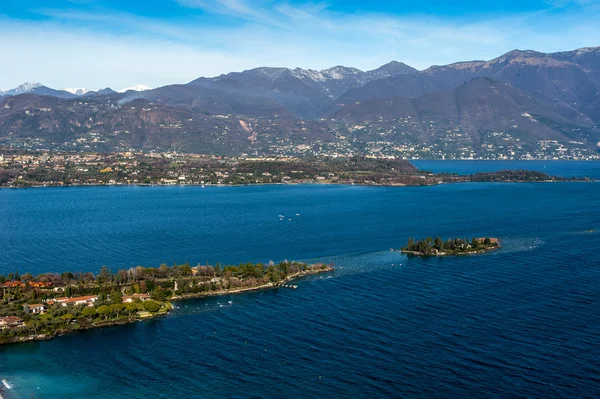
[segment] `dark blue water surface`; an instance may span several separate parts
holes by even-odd
[[[7,398],[125,398],[363,398],[386,397],[456,398],[600,398],[600,183],[494,184],[462,184],[425,187],[268,186],[201,189],[197,187],[143,188],[118,187],[0,190],[0,273],[81,270],[97,271],[104,263],[112,268],[178,262],[230,262],[292,259],[334,262],[338,269],[332,274],[300,279],[297,290],[282,289],[176,303],[179,309],[163,319],[69,335],[51,341],[0,347],[0,376],[14,385]],[[495,236],[503,239],[503,249],[483,256],[419,259],[388,251],[404,244],[409,237],[434,236]],[[600,164],[582,163],[582,169],[600,174]]]
[[[594,179],[600,179],[600,169],[598,161],[578,161],[562,160],[558,161],[536,160],[503,161],[493,160],[416,160],[411,162],[420,169],[436,172],[436,173],[443,172],[463,174],[469,174],[479,172],[493,172],[508,169],[519,169],[540,171],[552,176],[573,177],[588,177]]]

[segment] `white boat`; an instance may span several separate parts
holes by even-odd
[[[1,381],[6,388],[7,389],[12,389],[13,387],[14,386],[7,381],[9,380],[3,379]]]

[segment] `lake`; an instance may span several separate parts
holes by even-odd
[[[229,263],[289,260],[334,262],[335,273],[299,279],[297,290],[283,289],[180,302],[168,317],[130,325],[78,333],[48,341],[0,347],[0,375],[13,385],[6,398],[112,398],[314,398],[433,397],[454,398],[592,398],[600,396],[600,287],[600,183],[464,183],[429,187],[287,186],[219,187],[97,187],[0,190],[0,272],[98,271],[103,264],[112,269],[178,263]],[[435,237],[493,236],[502,239],[503,249],[480,256],[437,258],[415,258],[388,251],[404,245],[409,237]],[[531,163],[558,175],[600,177],[600,162]],[[491,170],[495,163],[459,161],[418,161],[417,166],[430,170],[464,173]],[[499,169],[523,168],[520,163],[503,162]]]

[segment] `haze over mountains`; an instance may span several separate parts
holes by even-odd
[[[86,143],[91,133],[101,142],[91,147],[108,149],[137,148],[178,148],[185,151],[223,153],[240,152],[263,153],[280,152],[282,147],[324,143],[328,145],[351,138],[357,143],[352,151],[359,151],[363,144],[381,141],[393,144],[434,143],[458,132],[461,143],[475,149],[484,145],[489,134],[504,134],[532,150],[540,140],[557,140],[594,151],[600,138],[600,46],[550,54],[515,50],[489,61],[473,61],[433,67],[420,71],[399,62],[392,62],[369,72],[339,65],[322,71],[265,67],[156,88],[134,87],[122,94],[109,89],[96,92],[81,90],[56,90],[40,85],[25,85],[0,95],[0,139],[13,145],[33,139],[38,145],[59,146],[78,141]],[[364,127],[352,130],[357,123]]]

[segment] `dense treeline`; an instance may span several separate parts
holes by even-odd
[[[419,240],[409,239],[407,246],[403,247],[401,251],[421,255],[435,255],[442,254],[446,255],[474,253],[488,250],[499,247],[499,241],[494,238],[474,238],[470,239],[464,238],[452,238],[444,241],[439,237],[432,238],[428,238]]]
[[[127,286],[136,287],[135,292],[147,292],[152,291],[157,284],[162,286],[173,287],[178,280],[208,281],[212,279],[237,280],[260,279],[265,282],[276,282],[283,279],[289,275],[319,267],[321,265],[309,265],[304,263],[283,261],[277,264],[273,262],[266,264],[242,263],[238,265],[228,265],[222,266],[219,262],[215,265],[198,265],[193,268],[187,262],[182,265],[174,265],[170,267],[163,263],[157,268],[150,268],[139,266],[113,272],[104,265],[96,275],[90,272],[83,273],[79,272],[47,273],[34,276],[30,272],[22,275],[16,272],[5,275],[0,275],[0,285],[11,281],[47,283],[53,287],[63,287],[68,296],[106,293],[110,292],[110,288],[116,286]],[[23,292],[39,292],[28,285],[24,283]],[[141,286],[141,291],[136,288]]]
[[[503,170],[495,172],[478,173],[470,175],[470,181],[475,182],[494,182],[513,181],[517,182],[522,181],[526,182],[547,181],[551,181],[564,180],[561,178],[553,177],[545,173],[527,170]]]

